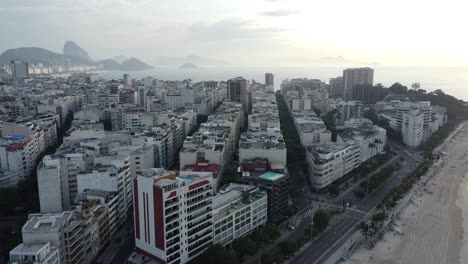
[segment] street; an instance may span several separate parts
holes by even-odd
[[[394,143],[390,143],[391,147],[402,157],[401,168],[391,176],[385,182],[366,198],[359,202],[353,207],[358,210],[348,210],[321,235],[321,237],[293,258],[290,263],[322,263],[328,259],[332,253],[342,246],[343,243],[351,237],[357,226],[380,202],[392,189],[400,184],[401,180],[409,174],[421,161],[419,155],[411,152]],[[310,220],[304,222],[297,230],[305,229]],[[359,212],[360,211],[364,212],[365,215]]]

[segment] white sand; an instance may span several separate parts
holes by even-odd
[[[395,234],[397,232],[388,232],[380,242],[379,241],[371,251],[364,248],[358,249],[346,263],[381,263],[385,264],[396,263],[413,263],[438,264],[445,263],[449,264],[462,263],[468,263],[468,149],[468,125],[465,131],[459,133],[442,151],[447,152],[445,161],[439,172],[434,177],[425,187],[429,192],[422,191],[421,195],[415,195],[407,207],[400,215],[401,219],[396,222],[396,226],[404,235]]]

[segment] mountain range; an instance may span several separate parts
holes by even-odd
[[[4,65],[9,64],[11,60],[19,59],[27,62],[31,64],[37,64],[41,63],[45,65],[67,65],[65,64],[76,65],[101,66],[103,70],[111,70],[134,71],[153,69],[153,66],[144,63],[136,58],[124,59],[121,63],[113,59],[108,59],[99,61],[95,61],[89,56],[87,52],[72,41],[68,41],[64,44],[63,53],[56,53],[46,49],[35,47],[26,47],[11,49],[7,50],[0,55],[0,65]]]

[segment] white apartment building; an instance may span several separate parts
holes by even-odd
[[[188,165],[192,164],[196,164],[200,161],[206,161],[209,163],[218,164],[224,167],[225,161],[225,151],[224,144],[215,145],[205,145],[201,144],[195,146],[185,147],[180,150],[179,155],[179,160],[180,170],[182,170]]]
[[[185,112],[180,116],[184,123],[185,133],[185,137],[189,135],[189,131],[190,132],[196,127],[197,123],[197,114],[196,112],[188,111],[189,112]]]
[[[420,145],[424,138],[424,131],[425,115],[417,109],[415,109],[403,114],[402,115],[401,130],[403,141],[403,143],[407,145],[412,147],[416,147]]]
[[[84,246],[85,242],[83,236],[84,234],[81,220],[76,218],[73,212],[69,211],[50,214],[30,214],[28,220],[22,228],[22,237],[23,245],[26,245],[42,243],[49,243],[51,247],[57,248],[60,259],[59,263],[71,264],[88,263],[85,261]]]
[[[46,242],[43,243],[20,244],[10,251],[10,263],[19,264],[28,264],[32,263],[39,264],[60,264],[60,256],[57,247],[51,246],[50,242]]]
[[[128,209],[132,206],[132,193],[131,176],[128,170],[117,169],[117,167],[113,165],[102,165],[98,164],[93,167],[92,171],[77,175],[77,180],[78,194],[80,195],[89,189],[93,189],[111,192],[116,192],[118,196],[118,219],[120,225],[125,221]]]
[[[327,144],[319,144],[306,147],[306,159],[308,166],[308,173],[314,188],[319,189],[323,189],[334,181],[345,175],[361,164],[360,147],[354,144],[342,143],[329,143]]]
[[[152,257],[157,263],[186,263],[201,254],[213,242],[213,225],[212,214],[213,202],[211,177],[189,176],[177,177],[176,172],[153,168],[143,171],[133,182],[136,253]]]
[[[286,166],[286,161],[287,159],[286,154],[287,152],[285,143],[280,128],[269,128],[267,129],[252,129],[242,134],[239,143],[239,161],[241,162],[246,159],[265,158],[269,160],[270,164],[277,164],[282,167]]]
[[[310,145],[317,143],[322,143],[331,142],[331,132],[327,130],[323,121],[319,118],[318,118],[314,112],[306,111],[292,111],[291,114],[300,139],[303,146]]]
[[[219,191],[213,199],[213,244],[227,245],[236,239],[245,236],[258,227],[267,223],[267,193],[258,189],[258,187],[249,185],[233,184],[229,184]]]
[[[387,141],[386,130],[371,124],[362,124],[355,127],[349,128],[344,129],[339,131],[338,135],[343,141],[357,144],[360,148],[361,163],[364,162],[383,151]]]
[[[338,111],[337,118],[336,117],[337,124],[344,124],[345,121],[352,119],[361,119],[363,115],[363,107],[361,102],[359,101],[340,101],[339,103],[338,101],[336,106]]]
[[[175,154],[174,149],[174,137],[170,125],[163,124],[156,127],[153,127],[151,131],[146,131],[143,135],[146,139],[147,144],[154,146],[155,154],[155,167],[169,168],[173,165],[174,161]]]
[[[37,171],[37,176],[40,207],[41,213],[56,213],[69,210],[70,206],[69,182],[66,161],[60,157],[50,156],[45,156],[39,165]]]

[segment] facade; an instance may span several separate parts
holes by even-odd
[[[358,145],[347,143],[331,143],[325,144],[306,146],[306,159],[308,166],[308,171],[313,187],[317,189],[322,189],[329,185],[334,181],[340,178],[359,166],[361,164],[360,149]]]
[[[60,257],[59,252],[57,248],[50,245],[50,241],[45,243],[40,243],[20,244],[10,251],[10,262],[20,264],[28,264],[32,263],[39,264],[60,264]]]
[[[186,263],[202,253],[213,242],[213,228],[212,211],[213,207],[212,184],[210,176],[188,176],[178,177],[175,172],[155,168],[142,171],[134,180],[133,186],[134,194],[134,208],[136,252],[152,259],[157,263]]]
[[[69,210],[70,206],[69,180],[68,177],[67,166],[64,160],[59,157],[57,158],[50,156],[44,157],[37,170],[37,176],[40,207],[41,213],[58,213],[64,211]]]
[[[274,84],[274,75],[271,73],[265,73],[265,85],[268,86],[272,86],[273,88]]]
[[[403,143],[411,147],[416,147],[420,145],[423,141],[424,125],[424,114],[418,110],[414,109],[409,112],[402,114],[401,131]]]
[[[260,158],[264,158],[268,159],[270,163],[278,164],[283,167],[286,166],[286,146],[281,132],[279,128],[263,129],[252,129],[242,134],[239,143],[239,160],[242,161],[246,159]]]
[[[246,171],[242,173],[242,176],[236,181],[243,184],[252,185],[257,187],[261,190],[267,192],[268,201],[267,212],[267,221],[270,223],[277,223],[281,221],[286,217],[287,213],[288,202],[289,180],[288,176],[282,172],[267,171],[259,172],[246,172]],[[284,171],[284,168],[283,168],[277,171]]]
[[[360,124],[362,125],[355,126],[338,131],[338,135],[344,142],[353,142],[360,147],[360,155],[361,163],[364,162],[383,151],[387,141],[386,130],[377,126],[370,124]]]
[[[361,119],[363,115],[363,107],[361,102],[359,101],[341,101],[337,103],[337,108],[338,112],[337,119],[336,117],[337,124],[344,124],[344,122],[353,119]]]
[[[213,232],[214,233],[213,240],[213,244],[227,245],[236,239],[246,235],[260,226],[266,224],[267,220],[267,193],[254,186],[235,184],[229,184],[221,189],[217,195],[213,199],[213,223],[214,227]]]
[[[362,84],[368,84],[373,85],[374,74],[374,70],[370,68],[366,67],[367,68],[354,68],[346,69],[343,71],[344,95],[344,99],[347,100],[351,100],[352,98],[352,90],[355,85]]]
[[[239,77],[228,80],[227,85],[227,99],[231,101],[232,102],[237,102],[242,104],[245,113],[248,113],[249,107],[248,108],[249,103],[248,92],[248,84],[247,80],[241,77]]]
[[[342,76],[341,76],[334,78],[330,78],[330,83],[329,81],[330,87],[330,94],[335,98],[343,98],[344,92],[344,80]]]
[[[27,78],[29,78],[29,67],[28,63],[20,60],[12,60],[10,64],[10,67],[12,75],[15,80],[23,80]]]

